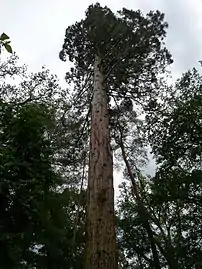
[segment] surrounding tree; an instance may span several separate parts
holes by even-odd
[[[154,178],[148,178],[142,177],[139,173],[137,186],[138,186],[144,206],[147,210],[150,226],[153,232],[153,236],[157,249],[161,268],[201,268],[201,256],[202,252],[201,237],[201,219],[202,215],[201,190],[202,175],[201,164],[201,122],[200,118],[201,104],[201,77],[195,68],[183,74],[182,78],[178,80],[174,87],[168,89],[167,96],[162,102],[162,109],[154,111],[147,119],[147,126],[152,147],[156,157],[158,168]],[[151,258],[152,251],[148,234],[146,227],[142,224],[141,215],[139,211],[138,204],[134,203],[132,194],[127,187],[123,185],[118,208],[118,240],[122,253],[125,253],[125,268],[156,268]]]
[[[85,227],[85,193],[83,189],[76,187],[75,173],[78,181],[86,175],[73,167],[79,164],[72,165],[71,156],[68,155],[68,147],[72,146],[69,142],[70,136],[64,136],[64,129],[69,130],[71,124],[66,120],[67,125],[63,126],[64,112],[67,113],[67,96],[58,85],[57,78],[44,69],[40,72],[29,75],[25,66],[19,66],[16,55],[12,55],[6,62],[1,62],[0,68],[1,88],[0,138],[1,144],[0,169],[1,176],[0,185],[0,244],[2,250],[0,256],[0,268],[82,268]],[[66,174],[71,166],[73,173]],[[82,161],[80,167],[84,161],[84,155]],[[66,141],[66,148],[63,147]]]
[[[151,143],[152,143],[154,152],[157,156],[157,160],[160,164],[165,161],[167,166],[176,166],[189,171],[193,169],[201,169],[201,152],[202,146],[201,119],[202,113],[201,109],[202,77],[195,68],[183,74],[181,79],[177,81],[174,89],[171,89],[172,93],[165,103],[163,108],[160,112],[154,113],[147,121],[155,127],[150,130]],[[158,118],[155,125],[152,123],[155,121],[155,117]]]

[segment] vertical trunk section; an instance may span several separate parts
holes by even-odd
[[[118,269],[116,254],[115,223],[114,202],[113,175],[113,162],[110,144],[109,125],[109,119],[107,99],[106,89],[103,86],[103,75],[101,67],[101,59],[96,55],[94,70],[94,90],[92,103],[91,126],[90,153],[89,168],[88,191],[87,229],[88,234],[86,260],[86,269]]]
[[[121,129],[120,127],[120,137],[121,135],[120,142],[120,147],[122,152],[122,156],[126,166],[128,174],[131,180],[133,193],[136,201],[139,208],[139,214],[142,219],[142,223],[144,228],[146,229],[148,237],[150,243],[153,256],[154,264],[155,268],[157,269],[161,269],[160,261],[159,259],[159,255],[156,246],[154,235],[149,222],[149,214],[143,203],[139,193],[138,188],[131,169],[130,165],[126,156],[125,148],[124,147]]]

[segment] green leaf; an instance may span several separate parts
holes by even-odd
[[[4,46],[6,48],[7,52],[12,53],[12,47],[7,43],[5,43]]]
[[[5,33],[2,33],[0,37],[0,40],[3,41],[8,40],[9,39],[9,35],[8,37]]]

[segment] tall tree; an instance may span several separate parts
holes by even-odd
[[[141,103],[143,108],[151,101],[155,102],[159,88],[158,74],[164,72],[166,65],[172,62],[169,54],[162,41],[165,36],[167,24],[163,22],[164,15],[159,12],[151,12],[144,17],[140,11],[135,11],[124,9],[116,15],[107,7],[102,8],[98,3],[89,7],[86,12],[86,18],[67,28],[66,35],[62,51],[60,53],[60,59],[65,60],[67,55],[70,61],[74,62],[74,66],[66,75],[67,81],[74,84],[74,91],[73,96],[75,108],[80,110],[81,114],[90,108],[91,112],[90,153],[88,187],[88,211],[87,215],[88,223],[88,237],[86,257],[86,268],[117,268],[114,210],[113,169],[112,154],[110,146],[110,141],[114,137],[110,136],[110,109],[112,98],[123,105],[125,111],[130,110],[132,102]]]

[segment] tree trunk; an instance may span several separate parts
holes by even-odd
[[[88,236],[87,242],[86,265],[86,269],[118,269],[116,250],[115,224],[114,201],[113,176],[113,162],[112,153],[110,145],[109,124],[109,119],[107,97],[106,90],[103,85],[103,75],[101,67],[101,59],[96,55],[94,70],[94,88],[92,104],[90,150],[89,167],[88,192],[87,228]]]
[[[143,226],[146,229],[148,237],[150,243],[153,256],[154,264],[155,268],[157,269],[161,269],[161,267],[158,252],[156,246],[155,239],[149,221],[149,217],[150,217],[148,212],[144,205],[140,196],[138,188],[131,169],[130,165],[126,156],[125,150],[123,142],[121,129],[119,126],[120,135],[121,137],[119,143],[120,141],[120,146],[122,154],[123,159],[125,163],[127,170],[129,176],[132,184],[132,188],[134,196],[138,206],[139,212],[139,214],[141,218]]]

